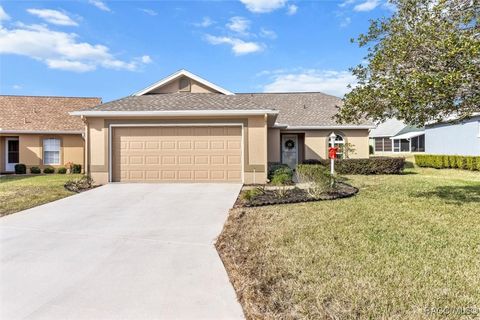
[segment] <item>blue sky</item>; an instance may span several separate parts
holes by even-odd
[[[2,1],[0,8],[0,94],[37,95],[100,96],[106,101],[126,96],[180,69],[184,68],[233,92],[292,91],[320,91],[340,96],[346,92],[346,85],[354,80],[347,70],[362,61],[366,51],[349,42],[351,38],[368,29],[370,19],[390,15],[392,10],[385,0],[298,1],[278,0],[195,1],[112,1],[86,0],[82,1]]]

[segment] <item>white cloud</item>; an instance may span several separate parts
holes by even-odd
[[[378,0],[367,0],[364,2],[359,4],[354,7],[354,11],[357,11],[361,12],[370,11],[376,8],[380,3],[380,1]]]
[[[240,0],[246,7],[249,11],[256,13],[267,13],[281,8],[285,6],[287,0]]]
[[[2,21],[9,20],[10,18],[10,17],[4,10],[2,6],[0,6],[0,21]]]
[[[228,37],[222,37],[210,35],[206,35],[206,39],[210,44],[215,45],[227,44],[230,45],[235,55],[243,55],[256,52],[263,50],[263,46],[260,44],[254,42],[250,42],[244,41],[240,39]]]
[[[287,13],[289,15],[294,15],[296,14],[298,10],[298,6],[297,6],[293,4],[292,4],[288,6]]]
[[[111,10],[103,1],[99,0],[89,0],[89,3],[93,5],[99,9],[103,11],[110,12],[111,12]]]
[[[339,3],[339,7],[344,7],[351,4],[355,2],[355,0],[347,0],[343,1],[340,5]]]
[[[346,17],[342,19],[340,23],[340,27],[348,27],[346,26],[350,25],[351,21],[351,18],[350,17]]]
[[[145,64],[149,64],[149,63],[153,62],[153,61],[150,56],[146,55],[145,55],[140,58],[141,62]]]
[[[94,70],[99,67],[110,69],[134,71],[141,67],[142,63],[149,60],[149,57],[127,61],[121,60],[115,57],[106,46],[98,44],[93,44],[78,41],[78,36],[74,33],[69,33],[54,31],[45,26],[37,25],[25,25],[21,23],[17,23],[15,28],[9,29],[0,26],[0,54],[12,54],[26,56],[39,61],[45,64],[50,68],[70,71],[83,72]]]
[[[145,8],[140,8],[139,10],[147,14],[148,15],[153,16],[157,16],[158,14],[157,12],[151,9]]]
[[[350,90],[347,86],[350,84],[354,85],[356,83],[356,79],[350,72],[344,71],[321,70],[317,70],[306,70],[294,73],[272,73],[272,82],[263,87],[263,92],[322,92],[336,96],[341,97]]]
[[[274,31],[263,28],[261,28],[260,31],[260,36],[266,38],[272,39],[276,39],[277,38],[277,34]]]
[[[215,22],[208,17],[203,17],[202,21],[198,23],[194,23],[194,26],[198,27],[202,27],[205,28],[210,26],[215,23]]]
[[[226,24],[226,27],[232,31],[237,32],[235,33],[245,34],[248,29],[249,29],[250,25],[250,21],[247,19],[242,17],[236,16],[231,18],[230,17],[230,22]]]
[[[19,90],[23,88],[22,85],[16,84],[15,84],[11,87],[15,90]]]
[[[74,61],[58,59],[46,59],[45,62],[49,68],[53,69],[57,69],[66,71],[83,72],[91,71],[95,70],[96,66],[91,64],[85,63],[78,61]]]
[[[56,10],[48,9],[27,9],[27,12],[40,18],[52,24],[60,25],[65,26],[78,26],[78,23],[64,13]]]
[[[395,12],[397,9],[396,5],[389,1],[388,1],[384,3],[382,7],[390,11]]]

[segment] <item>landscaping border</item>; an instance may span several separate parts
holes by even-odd
[[[318,201],[324,201],[340,199],[352,197],[358,193],[359,189],[346,183],[338,182],[337,184],[341,186],[344,190],[338,191],[329,192],[319,198],[315,198],[308,196],[301,198],[292,198],[284,197],[274,198],[271,200],[262,201],[258,202],[248,202],[241,199],[241,192],[235,202],[233,208],[241,208],[256,207],[272,205],[302,203]],[[343,191],[346,189],[349,191],[347,192]],[[270,189],[269,192],[273,192]]]

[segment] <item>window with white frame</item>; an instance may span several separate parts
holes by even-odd
[[[44,139],[43,142],[43,163],[46,165],[59,165],[60,163],[60,139],[52,138],[48,138],[50,139]]]
[[[344,158],[345,154],[344,149],[345,151],[345,141],[343,137],[341,135],[337,134],[334,143],[334,147],[338,147],[338,151],[336,153],[337,158],[342,159]]]

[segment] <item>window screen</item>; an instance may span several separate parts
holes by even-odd
[[[387,137],[388,138],[384,138],[384,151],[387,152],[391,152],[392,150],[392,141],[391,139]]]
[[[383,138],[375,138],[375,151],[379,151],[379,152],[383,151]]]
[[[55,165],[60,164],[60,140],[58,139],[44,139],[43,144],[43,160],[44,164],[51,165]]]

